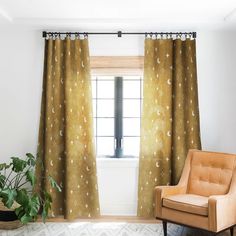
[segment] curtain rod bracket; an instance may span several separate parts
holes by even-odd
[[[118,31],[117,33],[118,37],[122,37],[122,31]]]
[[[42,37],[45,38],[47,37],[47,32],[45,31],[42,32]]]

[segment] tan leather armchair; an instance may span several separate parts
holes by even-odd
[[[195,150],[189,150],[180,181],[177,186],[159,186],[155,188],[156,213],[156,218],[162,220],[163,224],[164,235],[167,236],[167,222],[170,222],[187,226],[201,229],[212,232],[214,235],[229,228],[232,236],[233,234],[233,228],[236,223],[236,155],[230,154],[210,152]]]

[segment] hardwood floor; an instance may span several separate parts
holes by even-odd
[[[132,216],[101,216],[97,218],[79,218],[72,221],[73,222],[88,222],[86,221],[93,222],[119,222],[136,223],[143,223],[152,224],[161,223],[161,221],[157,220],[154,218],[147,218]],[[68,220],[66,220],[62,217],[58,217],[54,218],[51,218],[47,219],[47,222],[68,222]],[[38,222],[41,222],[41,220],[39,217]]]

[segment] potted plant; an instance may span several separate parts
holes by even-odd
[[[35,221],[40,213],[44,222],[48,215],[48,212],[51,207],[52,199],[51,195],[43,189],[39,192],[35,192],[34,190],[36,182],[35,169],[36,162],[40,160],[30,153],[27,153],[25,159],[17,157],[11,157],[11,160],[9,164],[4,163],[0,164],[0,228],[9,229],[16,228],[21,226],[31,221]],[[61,189],[56,182],[51,176],[47,176],[48,180],[53,188],[56,188],[59,192]]]

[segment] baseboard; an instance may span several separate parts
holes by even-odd
[[[100,203],[101,215],[112,216],[137,216],[137,204],[104,204]]]

